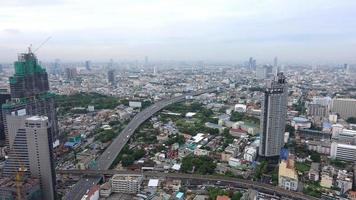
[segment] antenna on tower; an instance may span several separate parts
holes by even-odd
[[[38,50],[51,39],[51,36],[49,37],[40,44],[33,52],[34,53]],[[32,46],[32,45],[31,44],[31,46]]]

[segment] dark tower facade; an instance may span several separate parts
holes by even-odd
[[[286,78],[283,73],[279,73],[273,80],[268,80],[265,88],[263,101],[262,102],[261,122],[260,126],[261,134],[259,152],[259,156],[266,158],[278,158],[280,154],[281,148],[283,147],[284,135],[287,113],[287,109],[288,87],[287,83]]]

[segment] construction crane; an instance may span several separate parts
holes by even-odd
[[[23,199],[21,191],[22,187],[22,183],[23,179],[24,176],[26,171],[28,170],[24,165],[22,161],[16,152],[17,151],[10,151],[12,150],[8,151],[13,153],[14,154],[12,156],[16,157],[16,160],[19,166],[19,167],[16,172],[15,176],[16,192],[16,198],[17,200],[21,200]]]
[[[45,44],[51,39],[51,36],[50,36],[44,40],[33,52],[34,53],[37,51]],[[29,50],[31,53],[31,49],[32,45],[30,45]]]

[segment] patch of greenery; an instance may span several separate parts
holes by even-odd
[[[190,155],[183,158],[182,163],[181,170],[184,172],[191,172],[194,168],[194,173],[203,174],[203,175],[208,174],[213,174],[216,167],[216,164],[213,159],[208,156],[196,156]]]
[[[321,187],[319,183],[315,182],[313,183],[309,183],[304,185],[303,192],[304,193],[311,196],[318,198],[320,198],[323,191],[323,188]]]
[[[246,114],[233,111],[231,114],[230,120],[235,122],[238,121],[242,121],[249,122],[254,124],[258,124],[260,123],[260,119],[258,118],[246,115]]]
[[[256,168],[254,178],[258,180],[261,179],[262,175],[267,172],[268,166],[268,162],[266,161],[262,161]]]
[[[144,149],[130,149],[128,145],[126,144],[123,149],[122,149],[120,153],[115,159],[112,166],[114,166],[121,161],[122,166],[126,167],[134,163],[134,161],[139,159],[143,157],[145,154],[145,153]]]
[[[181,145],[185,143],[185,139],[183,135],[173,135],[175,136],[170,136],[169,139],[164,143],[167,145],[171,145],[175,143],[179,143],[177,144]]]
[[[94,140],[98,140],[103,143],[104,143],[108,142],[112,140],[118,136],[120,132],[120,130],[105,130],[101,132],[95,136]]]
[[[303,173],[307,173],[310,169],[310,165],[307,163],[296,162],[295,164],[296,168],[297,171]]]
[[[339,168],[346,168],[347,164],[346,162],[336,159],[332,159],[331,161],[330,159],[330,164]]]
[[[118,98],[112,96],[108,96],[97,93],[87,93],[81,92],[76,94],[68,95],[56,95],[55,98],[59,111],[58,112],[59,115],[63,115],[67,113],[74,112],[79,112],[77,111],[73,111],[71,110],[75,107],[83,107],[87,109],[88,105],[92,105],[97,109],[113,109],[117,106],[118,106],[120,102],[119,102]]]

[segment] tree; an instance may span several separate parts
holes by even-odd
[[[135,160],[133,156],[131,155],[124,155],[122,158],[122,166],[126,167],[132,164],[133,164],[133,163]]]
[[[231,114],[230,120],[233,121],[239,121],[243,120],[244,116],[244,114],[242,113],[237,112],[233,111]]]
[[[285,131],[290,133],[290,137],[294,137],[295,132],[295,128],[292,126],[288,124],[286,124],[285,129]]]
[[[314,162],[320,162],[321,161],[321,157],[319,153],[315,152],[311,152],[311,156],[310,159]]]
[[[191,172],[194,168],[194,172],[198,173],[199,174],[210,174],[214,173],[215,167],[216,169],[216,164],[213,159],[207,156],[201,156],[195,157],[191,155],[190,155],[183,158],[182,163],[181,170],[184,172]]]
[[[231,200],[240,200],[243,195],[241,192],[236,192],[232,195]]]

